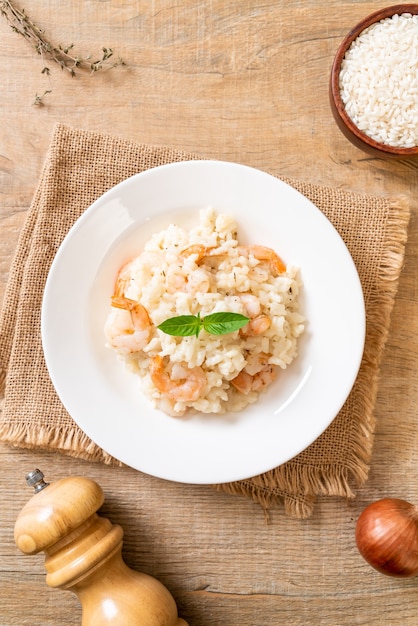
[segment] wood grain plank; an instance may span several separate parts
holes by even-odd
[[[20,231],[36,187],[54,126],[58,122],[154,144],[166,144],[209,157],[241,162],[273,173],[360,192],[386,195],[409,194],[413,212],[405,261],[382,367],[376,410],[377,424],[369,478],[354,500],[320,499],[312,519],[299,521],[286,517],[281,509],[271,511],[269,522],[258,505],[243,497],[231,497],[210,487],[175,484],[139,474],[129,468],[112,468],[46,452],[19,450],[0,444],[2,498],[0,532],[0,622],[1,626],[80,624],[80,608],[74,595],[47,588],[42,556],[21,556],[13,541],[13,526],[20,509],[31,495],[24,483],[24,474],[38,465],[50,480],[81,473],[100,482],[107,497],[101,513],[125,528],[124,557],[130,566],[158,577],[172,592],[190,626],[265,626],[269,625],[380,626],[384,623],[415,626],[418,609],[417,581],[385,578],[375,572],[360,558],[354,543],[355,522],[361,510],[370,501],[389,494],[417,502],[418,437],[416,423],[418,392],[415,372],[418,368],[418,251],[417,203],[418,175],[416,162],[383,161],[369,157],[349,144],[334,124],[328,104],[328,75],[339,40],[354,24],[376,8],[376,3],[354,0],[341,2],[250,0],[191,0],[140,2],[136,0],[73,2],[58,5],[50,0],[40,0],[26,8],[34,20],[57,43],[74,45],[81,55],[97,54],[105,44],[126,60],[126,67],[73,79],[49,62],[50,76],[41,73],[47,62],[0,20],[0,62],[3,68],[0,120],[0,301]],[[50,89],[41,107],[33,104],[36,95]]]

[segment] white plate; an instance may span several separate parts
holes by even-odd
[[[42,312],[42,338],[47,367],[59,397],[73,419],[94,442],[122,462],[145,473],[174,481],[205,484],[228,482],[260,474],[289,460],[307,447],[328,427],[343,405],[357,376],[363,352],[365,332],[365,312],[362,290],[356,269],[348,250],[334,227],[310,201],[290,186],[261,171],[237,164],[215,161],[192,161],[164,165],[133,176],[110,190],[89,207],[67,235],[53,262],[45,289]],[[223,416],[198,415],[187,419],[170,417],[151,408],[139,388],[137,380],[105,345],[103,330],[117,271],[124,262],[140,252],[145,240],[174,221],[186,226],[198,223],[198,210],[209,205],[238,219],[240,240],[273,247],[287,263],[300,267],[303,284],[302,311],[307,319],[306,331],[299,344],[299,356],[264,393],[258,402],[240,413]]]

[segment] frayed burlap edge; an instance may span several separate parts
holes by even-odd
[[[101,462],[107,465],[123,466],[123,464],[92,442],[90,438],[78,428],[70,432],[64,432],[63,429],[54,426],[34,430],[32,426],[23,424],[12,426],[8,423],[6,428],[0,428],[0,439],[5,443],[11,444],[14,447],[21,449],[35,449],[47,452],[56,452],[63,453],[70,457],[95,462]]]
[[[300,456],[270,471],[255,477],[235,482],[215,485],[216,489],[235,495],[249,496],[266,510],[281,503],[289,516],[303,519],[311,516],[317,495],[354,498],[356,489],[367,480],[372,452],[376,420],[374,409],[378,387],[380,362],[389,333],[390,321],[398,286],[399,277],[403,264],[410,210],[408,199],[402,195],[388,201],[388,216],[382,257],[377,277],[377,285],[366,303],[368,315],[365,348],[359,374],[355,384],[358,395],[363,397],[364,411],[361,415],[352,415],[352,443],[351,454],[342,467],[326,464],[316,467],[305,464],[300,460]],[[291,494],[299,494],[298,498]]]

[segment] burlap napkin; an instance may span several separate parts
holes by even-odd
[[[51,262],[70,227],[90,204],[108,189],[133,174],[161,164],[199,157],[168,148],[134,144],[120,139],[58,125],[55,130],[38,187],[19,240],[8,283],[0,323],[0,354],[1,386],[4,396],[0,428],[0,439],[19,447],[55,450],[80,458],[110,463],[117,462],[98,447],[78,428],[59,401],[48,375],[44,361],[40,333],[40,313],[44,285]],[[313,201],[333,223],[346,243],[356,264],[363,285],[367,314],[367,335],[364,357],[356,383],[345,405],[327,431],[305,451],[289,462],[260,476],[247,480],[216,486],[230,493],[250,496],[267,508],[276,502],[283,502],[287,513],[300,518],[311,516],[316,495],[352,497],[354,488],[366,480],[371,455],[374,426],[373,412],[377,388],[379,363],[387,336],[390,316],[402,263],[409,215],[407,199],[359,195],[313,184],[284,179]]]

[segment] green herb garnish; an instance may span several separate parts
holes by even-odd
[[[190,336],[194,335],[197,337],[202,329],[211,334],[216,335],[223,335],[240,329],[249,322],[249,318],[240,314],[229,312],[218,312],[206,316],[202,318],[199,313],[196,315],[186,315],[173,317],[166,320],[157,327],[167,334],[174,336]]]

